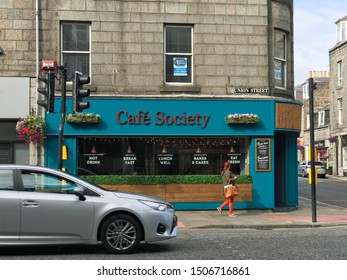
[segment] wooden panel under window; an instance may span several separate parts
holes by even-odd
[[[134,192],[139,193],[146,194],[158,197],[170,202],[220,202],[225,200],[223,193],[223,186],[220,184],[164,184],[160,185],[100,185],[103,187],[110,190],[115,191],[121,191]],[[237,184],[240,194],[235,199],[235,201],[252,201],[252,184],[241,184]]]
[[[297,104],[277,103],[276,104],[276,129],[290,129],[301,130],[301,110],[302,106]]]

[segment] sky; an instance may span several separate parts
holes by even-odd
[[[329,71],[329,51],[336,43],[336,26],[335,22],[339,19],[347,15],[347,0],[294,0],[294,66],[295,86],[305,82],[308,77],[309,79],[309,71]]]

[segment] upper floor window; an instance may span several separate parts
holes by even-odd
[[[346,21],[340,21],[338,22],[336,28],[337,26],[336,32],[337,30],[337,42],[341,42],[346,40],[347,36],[346,31]]]
[[[323,110],[321,111],[319,111],[318,114],[318,127],[324,126],[325,124],[325,111]]]
[[[302,86],[303,95],[303,99],[308,99],[309,97],[309,85],[310,84],[306,83]]]
[[[338,86],[342,86],[343,84],[343,78],[342,74],[343,76],[342,69],[342,61],[338,61],[337,64],[338,81],[336,82],[338,82]]]
[[[274,73],[275,87],[282,88],[286,88],[286,37],[287,37],[285,32],[279,30],[275,30],[274,35]]]
[[[61,58],[62,64],[66,63],[67,67],[67,79],[70,80],[76,70],[86,75],[90,75],[90,29],[91,25],[89,23],[75,22],[63,22],[61,25]]]
[[[338,120],[337,118],[338,124],[342,124],[343,123],[342,118],[342,98],[340,98],[337,100],[338,116]]]
[[[167,25],[164,32],[165,40],[165,83],[175,84],[193,84],[192,76],[193,70],[193,55],[192,51],[193,37],[193,26],[177,26]]]

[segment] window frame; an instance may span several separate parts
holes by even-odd
[[[194,38],[194,26],[189,24],[185,25],[173,24],[165,24],[164,27],[164,84],[167,85],[180,85],[185,86],[194,84],[194,50],[193,46]],[[190,30],[190,47],[191,51],[189,52],[168,52],[167,49],[167,29],[170,28],[189,28]],[[167,73],[167,57],[169,56],[186,57],[190,57],[190,65],[189,67],[189,62],[187,62],[187,76],[191,76],[188,79],[190,78],[190,82],[180,82],[176,81],[176,82],[167,81],[168,74]],[[174,77],[173,75],[169,77]]]
[[[71,67],[68,66],[67,68],[73,68],[73,73],[68,72],[68,76],[67,78],[68,82],[71,82],[71,78],[73,77],[75,71],[77,71],[81,72],[85,75],[87,75],[91,77],[91,22],[77,21],[61,21],[60,24],[60,60],[62,65],[64,65],[64,55],[70,54],[81,55],[88,55],[88,59],[85,61],[88,61],[88,73],[84,73],[81,69],[76,69],[75,66]],[[76,24],[84,25],[88,25],[88,40],[89,38],[88,47],[88,51],[78,51],[64,50],[64,25],[68,25],[66,24],[70,24],[78,25]]]
[[[321,127],[325,125],[325,111],[323,110],[319,111],[318,112],[318,127]]]
[[[303,99],[308,99],[309,97],[309,87],[308,83],[306,83],[302,86],[303,94]]]
[[[338,117],[337,120],[338,125],[339,125],[343,124],[342,119],[343,115],[342,117],[342,109],[343,111],[342,104],[342,98],[341,98],[337,99]]]
[[[341,60],[337,62],[337,82],[338,86],[342,86],[343,84],[343,73],[342,64],[342,60]]]
[[[346,40],[347,36],[347,31],[346,33],[347,26],[346,21],[341,21],[337,24],[336,29],[336,35],[337,43],[341,42]]]
[[[275,88],[284,89],[288,88],[287,87],[287,42],[288,34],[284,31],[279,29],[275,29],[274,32],[274,82]],[[276,36],[277,34],[282,35],[283,41],[282,50],[283,48],[283,56],[285,57],[280,57],[276,56],[276,47],[278,42],[276,40]],[[279,68],[275,65],[279,63],[281,66],[281,71],[280,69],[281,77],[281,85],[277,85],[276,81],[279,79],[275,79],[277,75],[275,70]]]

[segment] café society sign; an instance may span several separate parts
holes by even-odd
[[[198,113],[189,114],[185,112],[180,113],[172,115],[173,114],[166,114],[165,112],[159,111],[152,113],[148,111],[140,110],[134,114],[128,112],[123,110],[117,112],[115,118],[117,123],[121,125],[150,125],[152,122],[156,125],[161,125],[192,126],[197,126],[202,129],[206,128],[208,124],[211,117],[207,115],[202,115]]]

